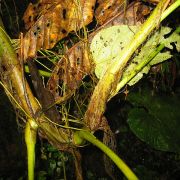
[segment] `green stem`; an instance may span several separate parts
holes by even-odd
[[[123,173],[127,178],[127,179],[134,180],[138,180],[137,176],[131,171],[131,170],[120,157],[115,154],[112,150],[100,141],[92,134],[89,131],[83,130],[79,131],[77,131],[77,133],[79,136],[79,137],[88,141],[99,148],[100,149],[112,160]]]
[[[176,0],[173,4],[164,11],[161,17],[161,21],[162,21],[170,14],[177,8],[180,6],[180,0]]]
[[[164,44],[160,44],[150,55],[135,67],[135,68],[128,77],[123,78],[118,84],[116,90],[113,92],[112,93],[109,99],[119,92],[120,89],[126,85],[126,83],[130,81],[133,77],[135,77],[136,74],[141,71],[141,69],[151,61],[160,51],[164,49]],[[161,17],[161,21],[162,21],[171,13],[177,8],[180,6],[180,0],[178,0],[174,3],[164,11]],[[179,26],[176,30],[176,33],[179,33],[180,32],[180,28]]]
[[[113,92],[111,96],[112,96],[118,92],[121,88],[125,86],[127,82],[128,82],[134,77],[135,77],[136,74],[141,71],[144,66],[145,66],[158,54],[165,46],[164,44],[160,44],[155,51],[154,51],[145,59],[138,64],[128,76],[126,76],[121,80],[117,86],[116,90],[114,93]]]
[[[164,7],[165,2],[166,4],[166,0],[161,0],[150,16],[141,27],[137,33],[134,36],[132,40],[120,53],[114,60],[114,61],[110,66],[106,72],[106,75],[107,73],[109,77],[109,74],[117,74],[118,72],[123,70],[127,63],[130,58],[135,51],[146,39],[153,30],[159,25],[161,16],[162,10]],[[104,81],[103,77],[102,80],[103,81]],[[106,77],[105,75],[104,77]]]
[[[27,148],[28,167],[28,180],[34,180],[34,175],[35,159],[35,146],[36,142],[37,128],[37,124],[31,119],[30,118],[26,124],[25,133],[25,140]]]
[[[40,70],[38,70],[40,75],[46,77],[50,77],[52,73],[46,71]],[[25,65],[25,72],[28,73],[29,73],[29,69],[27,65]]]
[[[100,120],[106,108],[106,104],[107,102],[117,89],[117,85],[119,82],[119,80],[122,76],[123,72],[126,67],[129,60],[132,56],[136,50],[147,38],[152,32],[153,30],[159,26],[159,24],[162,12],[166,5],[167,0],[161,0],[150,16],[140,28],[138,32],[133,36],[133,38],[130,43],[126,46],[124,48],[114,59],[113,61],[108,67],[105,73],[101,79],[99,81],[95,88],[86,112],[85,115],[85,122],[87,125],[91,130],[95,130],[97,129],[99,124],[98,120]],[[101,96],[99,99],[99,94],[101,91]],[[96,111],[92,112],[95,108]]]

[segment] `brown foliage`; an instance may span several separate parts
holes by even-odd
[[[99,5],[96,10],[95,13],[96,18],[98,22],[98,24],[102,25],[103,24],[109,20],[111,18],[122,11],[126,5],[126,1],[124,0],[99,0],[97,1]]]
[[[53,71],[48,83],[48,87],[53,95],[52,99],[48,90],[47,92],[39,78],[33,78],[40,85],[36,89],[40,89],[46,92],[38,95],[42,101],[41,104],[44,109],[51,105],[54,100],[59,101],[63,100],[64,101],[71,97],[72,93],[79,87],[80,83],[86,75],[90,75],[93,69],[93,65],[89,51],[89,45],[96,33],[102,29],[115,25],[119,25],[126,22],[130,25],[135,24],[140,20],[142,20],[144,14],[142,14],[143,10],[141,3],[133,3],[127,8],[125,13],[123,6],[124,0],[97,0],[98,5],[95,11],[95,16],[94,13],[94,8],[96,4],[96,0],[41,0],[36,4],[29,4],[29,5],[23,17],[27,31],[22,41],[20,54],[23,55],[22,59],[25,61],[34,57],[39,49],[51,49],[58,41],[67,36],[69,32],[76,31],[92,22],[94,15],[96,19],[98,28],[86,38],[77,43],[70,49],[67,52],[58,62]],[[102,113],[104,109],[91,107],[85,117],[86,121],[85,124],[91,131],[95,131],[99,129],[105,131],[104,142],[113,149],[115,149],[116,143],[114,137],[106,120]],[[72,151],[71,147],[69,150],[69,141],[66,139],[70,139],[72,134],[62,128],[56,129],[58,133],[50,137],[51,133],[47,133],[54,130],[52,125],[51,129],[50,123],[40,123],[41,127],[40,131],[41,136],[46,138],[55,146],[59,149],[63,150]],[[80,156],[78,152],[74,151],[72,152],[77,162],[76,166],[77,174],[81,180],[81,170],[79,167],[78,161],[80,161]],[[62,93],[58,87],[61,83],[65,88],[65,92]],[[106,94],[98,95],[96,99],[100,99],[101,97],[103,102]],[[98,114],[100,118],[93,118],[93,114]],[[53,110],[51,114],[56,115]],[[88,117],[92,116],[93,121]],[[110,165],[107,162],[107,169]],[[58,122],[56,118],[53,121]],[[97,104],[95,100],[93,104]],[[55,136],[59,133],[59,137]],[[49,102],[44,102],[45,99]],[[37,73],[33,76],[36,77]],[[47,98],[47,94],[50,99]],[[39,109],[39,105],[38,107],[35,109]],[[59,143],[61,139],[62,143]],[[113,172],[109,172],[110,175]],[[29,65],[33,66],[33,64]]]
[[[116,25],[124,24],[125,22],[129,25],[133,25],[143,20],[144,15],[148,14],[147,7],[136,1],[126,8],[123,7],[124,1],[122,0],[116,0],[106,1],[98,0],[96,5],[95,14],[99,28],[97,29],[86,38],[76,44],[64,54],[63,58],[61,58],[53,70],[52,75],[48,82],[48,88],[54,96],[56,103],[59,102],[66,101],[78,87],[83,78],[87,75],[90,75],[93,69],[93,65],[89,51],[89,45],[92,39],[101,29]],[[54,1],[46,0],[41,0],[36,4],[30,4],[24,16],[24,20],[29,31],[26,34],[23,40],[24,45],[23,47],[24,61],[28,57],[34,57],[38,49],[45,49],[52,48],[56,43],[58,41],[68,35],[69,32],[76,31],[82,27],[89,24],[92,20],[94,15],[95,0],[63,0],[65,1],[59,0]],[[102,118],[94,120],[97,122],[87,121],[84,123],[93,131],[99,129],[104,122],[101,122]],[[100,110],[92,108],[89,112],[99,111]],[[58,89],[59,84],[63,85],[63,92],[59,87]]]
[[[108,21],[92,33],[89,36],[87,41],[81,41],[76,44],[70,49],[68,51],[64,56],[62,59],[60,59],[58,63],[54,69],[52,75],[49,80],[48,85],[48,87],[50,90],[54,95],[56,99],[57,100],[61,93],[58,89],[59,82],[63,82],[65,84],[67,92],[70,90],[71,91],[76,89],[84,76],[90,73],[93,66],[89,52],[88,46],[93,38],[97,33],[99,31],[104,28],[106,28],[115,25],[119,25],[124,23],[124,11],[122,11],[117,14],[112,16]],[[128,24],[131,25],[137,23],[137,19],[139,21],[143,19],[143,16],[140,17],[139,9],[141,9],[141,13],[145,7],[143,5],[143,9],[141,3],[132,3],[128,8],[126,12],[126,21],[128,21]],[[138,11],[138,15],[137,17],[137,13]]]
[[[58,0],[54,1],[46,0],[42,0],[35,4],[30,3],[25,13],[23,18],[26,25],[26,29],[29,29],[25,35],[23,41],[23,57],[24,61],[29,57],[34,57],[37,51],[41,49],[49,49],[53,47],[58,41],[67,36],[70,31],[76,31],[82,27],[88,24],[92,21],[93,15],[93,9],[95,4],[95,0]]]

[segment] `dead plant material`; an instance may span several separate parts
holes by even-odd
[[[46,88],[44,87],[43,82],[41,78],[37,68],[34,60],[28,58],[27,62],[28,64],[31,76],[31,78],[34,88],[35,91],[39,101],[41,104],[42,109],[41,111],[43,112],[37,112],[40,114],[44,112],[45,115],[54,122],[59,123],[61,123],[61,118],[59,113],[55,106],[53,106],[54,104],[54,98],[50,91]]]
[[[0,30],[0,46],[1,50],[0,65],[1,63],[0,72],[1,84],[4,88],[7,95],[11,100],[12,101],[15,108],[20,110],[24,116],[25,119],[29,118],[34,118],[34,116],[41,108],[39,104],[33,94],[29,86],[27,81],[23,78],[23,74],[21,65],[18,59],[17,58],[15,53],[8,36],[7,35],[1,28]],[[35,120],[39,127],[39,132],[41,132],[46,139],[56,147],[63,150],[68,149],[69,145],[69,142],[73,142],[71,140],[71,135],[68,130],[57,124],[48,119],[47,118],[44,114],[41,114],[41,116],[35,119]]]
[[[99,4],[96,10],[95,11],[95,16],[98,23],[98,25],[102,25],[106,22],[111,18],[117,14],[121,12],[127,10],[125,9],[126,7],[124,6],[128,5],[125,3],[128,3],[127,0],[98,0],[97,3]]]
[[[102,118],[104,113],[106,109],[106,104],[113,91],[116,88],[118,83],[121,78],[124,69],[134,52],[133,50],[138,48],[145,40],[147,37],[152,31],[155,28],[159,25],[161,14],[163,9],[167,8],[166,0],[162,0],[158,5],[152,15],[143,25],[140,29],[144,28],[143,31],[144,31],[143,38],[141,34],[141,37],[140,35],[141,30],[136,34],[135,35],[131,43],[123,49],[116,60],[109,66],[106,72],[103,76],[99,81],[94,90],[84,118],[86,124],[91,130],[95,131],[98,129],[102,122]],[[131,45],[132,51],[128,52],[128,48],[129,50]]]
[[[92,21],[93,17],[93,10],[95,4],[95,0],[58,0],[54,1],[46,0],[42,0],[35,4],[30,4],[25,13],[23,18],[25,22],[28,31],[25,35],[23,41],[24,46],[23,53],[23,58],[25,62],[28,57],[34,58],[38,50],[43,49],[51,49],[58,41],[67,36],[69,32],[78,30],[82,27],[88,24]]]
[[[79,151],[77,150],[79,149],[72,149],[72,152],[71,152],[74,158],[75,162],[75,168],[76,172],[75,170],[76,175],[76,179],[79,180],[83,180],[83,178],[82,173],[83,175],[82,171],[81,160],[81,155]]]
[[[76,44],[70,49],[68,51],[64,56],[62,59],[60,59],[53,71],[51,76],[48,82],[48,87],[54,96],[56,100],[57,101],[61,101],[59,100],[63,98],[61,94],[61,90],[58,86],[63,83],[66,88],[65,95],[74,90],[78,87],[84,76],[90,74],[93,69],[93,63],[91,59],[91,56],[89,52],[89,45],[91,42],[93,38],[98,32],[104,28],[106,28],[115,25],[119,25],[124,23],[124,11],[120,12],[114,16],[99,28],[95,31],[89,35],[87,42],[85,41],[81,41]],[[142,15],[139,19],[140,10],[142,6],[142,4],[138,2],[139,3],[132,3],[127,9],[126,14],[126,18],[129,25],[133,25],[141,22],[143,18],[143,16]],[[138,12],[138,16],[136,15],[137,11]],[[137,17],[138,19],[139,20],[137,23]],[[143,8],[142,11],[143,13]]]

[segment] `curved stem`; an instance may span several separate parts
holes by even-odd
[[[86,140],[90,142],[94,145],[96,146],[104,152],[117,166],[123,173],[127,178],[127,179],[134,180],[138,180],[137,176],[131,171],[131,170],[120,157],[115,154],[112,150],[100,141],[92,134],[89,131],[83,130],[79,131],[77,133],[80,137],[81,138]]]

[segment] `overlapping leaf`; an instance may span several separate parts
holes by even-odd
[[[98,24],[102,25],[103,24],[109,20],[111,18],[123,10],[124,10],[125,4],[127,3],[126,0],[98,0],[97,2],[99,5],[96,10],[95,15],[98,22]]]
[[[76,30],[84,25],[88,24],[92,20],[89,20],[88,16],[92,17],[92,10],[94,6],[95,1],[92,2],[88,1],[80,1],[66,0],[60,3],[60,1],[56,1],[50,5],[46,4],[44,8],[40,6],[44,13],[40,14],[39,18],[35,12],[35,17],[31,18],[35,21],[37,17],[38,19],[33,26],[31,23],[27,26],[30,28],[24,38],[24,60],[28,57],[34,57],[37,50],[42,49],[52,48],[57,41],[66,36],[72,30],[76,31]],[[48,88],[53,94],[56,100],[67,98],[71,96],[73,91],[77,88],[85,75],[90,74],[92,68],[94,68],[89,50],[89,44],[91,43],[92,39],[101,29],[109,27],[115,25],[124,24],[124,9],[115,16],[109,12],[109,14],[107,17],[107,22],[98,29],[91,34],[86,41],[81,41],[71,48],[58,63],[56,66],[48,83]],[[144,10],[141,7],[141,3],[133,3],[127,8],[126,13],[126,19],[129,25],[134,25],[136,21],[136,13],[140,14],[141,11],[138,9]],[[107,9],[105,4],[99,4],[99,8],[101,7]],[[96,17],[100,16],[101,12],[96,11]],[[31,7],[30,9],[37,10],[38,5],[36,5],[36,8]],[[98,118],[97,127],[100,125],[100,120]],[[50,3],[50,1],[46,1],[44,0],[43,3]],[[109,10],[116,5],[112,5]],[[59,89],[59,84],[61,86]],[[60,15],[61,21],[59,18]]]
[[[92,67],[92,62],[93,62],[89,56],[90,52],[88,47],[92,40],[92,39],[97,33],[98,32],[104,28],[111,27],[109,26],[123,24],[124,22],[124,11],[120,11],[122,12],[118,14],[98,29],[91,34],[89,35],[88,42],[84,42],[82,41],[78,43],[70,49],[64,57],[60,60],[55,68],[49,81],[48,86],[51,91],[55,96],[56,97],[58,97],[60,93],[59,94],[58,88],[59,82],[63,82],[65,84],[66,88],[71,90],[76,89],[79,83],[86,74],[89,74]],[[140,5],[140,3],[134,3],[130,6],[129,6],[126,12],[126,17],[130,26],[131,23],[131,25],[135,23],[134,16],[134,11],[135,7],[137,9]]]
[[[162,27],[161,30],[156,32],[145,44],[142,48],[140,53],[134,58],[132,62],[127,68],[123,74],[122,80],[128,78],[126,77],[130,76],[134,69],[135,71],[136,66],[144,61],[149,57],[152,52],[156,50],[156,48],[160,43],[163,44],[164,44],[164,46],[170,49],[173,49],[173,47],[171,43],[175,43],[176,49],[179,51],[178,47],[180,46],[180,37],[179,33],[175,31],[172,35],[166,38],[164,36],[170,33],[171,32],[171,28],[166,27]],[[138,82],[143,76],[143,74],[147,74],[152,66],[160,63],[167,60],[172,57],[171,53],[168,50],[164,52],[160,52],[149,62],[148,62],[146,66],[132,79],[127,83],[131,86]]]
[[[137,31],[138,27],[139,26],[133,26],[121,25],[119,26],[113,26],[100,31],[101,32],[97,33],[95,37],[94,37],[90,46],[90,50],[92,54],[93,59],[95,64],[95,72],[96,76],[100,79],[105,73],[109,65],[113,62],[115,58],[122,50],[131,40],[132,39],[135,32]]]
[[[42,0],[38,2],[40,3],[34,5],[30,4],[24,16],[24,19],[26,23],[26,28],[30,28],[29,31],[25,35],[21,45],[23,50],[23,59],[25,60],[29,57],[34,57],[37,51],[41,49],[49,49],[53,47],[58,41],[68,35],[69,32],[78,30],[83,26],[88,24],[92,21],[93,15],[93,9],[95,4],[95,0],[91,0],[87,1],[83,0],[60,0],[54,1],[46,0]]]

